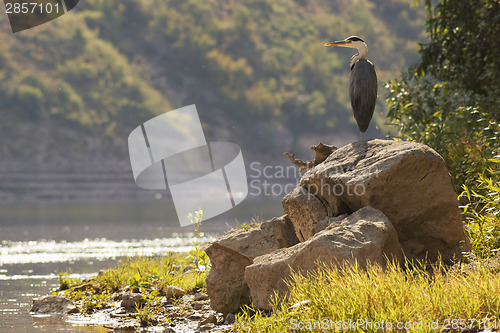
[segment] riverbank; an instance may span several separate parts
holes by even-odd
[[[206,292],[205,279],[209,264],[204,252],[196,248],[189,254],[173,254],[160,257],[137,257],[122,260],[116,267],[100,271],[97,276],[81,280],[72,278],[65,274],[59,274],[60,283],[59,288],[51,294],[60,298],[42,298],[34,304],[32,310],[39,315],[40,308],[44,312],[50,313],[50,308],[63,297],[68,300],[69,308],[65,321],[79,325],[98,325],[112,330],[125,329],[138,331],[177,332],[201,331],[210,332],[231,332],[234,321],[234,314],[223,315],[212,310]]]
[[[205,281],[208,265],[207,259],[201,250],[195,257],[194,252],[187,256],[175,255],[152,258],[141,257],[123,260],[117,267],[102,271],[92,279],[77,280],[61,275],[59,290],[54,293],[66,297],[74,302],[80,313],[68,316],[66,320],[79,324],[101,325],[110,329],[131,329],[137,331],[176,332],[220,332],[259,331],[274,332],[310,330],[342,331],[354,331],[361,329],[366,332],[389,331],[413,331],[426,332],[445,331],[466,332],[479,331],[486,332],[497,331],[500,325],[500,258],[462,263],[458,263],[451,267],[435,266],[432,271],[413,267],[403,269],[394,265],[383,271],[379,266],[371,266],[365,271],[351,265],[338,269],[326,268],[317,273],[305,277],[294,273],[289,300],[276,302],[272,311],[264,313],[250,307],[237,314],[223,315],[212,310],[206,292]]]
[[[115,267],[123,257],[149,256],[167,255],[171,252],[185,253],[191,251],[194,238],[192,232],[173,234],[171,229],[158,224],[145,224],[138,226],[134,224],[105,224],[91,223],[82,225],[61,225],[43,229],[38,226],[22,225],[1,228],[2,240],[0,260],[0,332],[51,332],[72,330],[73,325],[44,316],[29,316],[33,299],[48,295],[60,286],[58,273],[63,272],[71,273],[66,277],[82,280],[96,276],[99,271]],[[133,235],[138,238],[121,239],[95,238],[96,234],[110,237],[117,230],[125,236]],[[96,332],[96,328],[78,327],[77,332]],[[79,229],[83,231],[87,225],[89,230],[78,235]],[[206,239],[212,238],[207,234]]]

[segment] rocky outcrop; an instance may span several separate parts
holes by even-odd
[[[329,216],[331,217],[340,215],[350,210],[340,198],[330,198],[329,207],[330,205],[330,210],[328,210],[321,198],[310,192],[305,187],[299,186],[285,196],[282,202],[285,209],[286,214],[293,217],[292,222],[298,239],[302,242],[312,237],[318,230],[317,224]],[[335,212],[334,214],[330,212]]]
[[[260,226],[249,230],[231,230],[208,247],[206,251],[212,263],[212,268],[207,278],[207,290],[213,309],[225,313],[234,312],[251,299],[255,308],[270,309],[269,298],[275,292],[286,297],[287,287],[284,280],[290,276],[290,270],[310,271],[316,268],[318,262],[335,265],[356,260],[363,268],[368,261],[385,266],[387,257],[400,262],[401,258],[436,260],[440,257],[446,261],[461,257],[462,251],[469,251],[470,247],[459,212],[457,197],[443,159],[433,150],[426,146],[416,143],[381,140],[372,140],[351,144],[335,150],[325,159],[304,174],[296,188],[282,199],[285,216],[266,222]],[[297,160],[291,155],[292,162]]]
[[[342,214],[349,214],[363,207],[370,206],[383,212],[395,227],[406,257],[413,259],[429,259],[434,262],[440,254],[445,261],[460,256],[462,251],[470,249],[458,207],[457,196],[443,159],[431,148],[418,143],[381,140],[372,140],[347,145],[335,151],[322,163],[305,173],[295,190],[287,195],[283,200],[284,210],[291,220],[301,241],[307,240],[314,235],[315,225],[326,216],[336,216]]]
[[[343,263],[356,261],[361,267],[365,268],[368,262],[385,266],[387,257],[400,262],[402,254],[401,249],[395,229],[385,215],[376,209],[365,207],[339,221],[333,217],[329,226],[306,241],[287,248],[280,249],[265,255],[255,258],[254,263],[245,268],[245,281],[250,289],[253,305],[257,308],[269,310],[271,308],[270,299],[276,291],[281,296],[285,296],[288,289],[284,280],[290,277],[291,270],[300,271],[304,273],[317,269],[317,264],[338,265]]]
[[[30,311],[35,313],[42,314],[69,314],[78,312],[77,308],[73,302],[65,297],[59,296],[49,295],[51,296],[46,296],[34,301]]]
[[[233,229],[209,245],[205,250],[210,258],[212,266],[206,279],[208,295],[211,301],[211,307],[215,310],[225,314],[237,311],[241,306],[250,302],[250,292],[244,280],[245,267],[251,264],[254,258],[281,248],[289,247],[298,243],[292,224],[286,216],[282,216],[247,229]]]

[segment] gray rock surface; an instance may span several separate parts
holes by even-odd
[[[77,313],[78,309],[72,301],[62,296],[57,296],[51,295],[49,296],[45,296],[33,301],[33,304],[30,311],[35,313],[44,314],[66,314]]]
[[[250,292],[244,280],[245,267],[251,264],[254,258],[281,248],[288,247],[298,243],[293,227],[286,215],[262,223],[257,226],[251,227],[246,230],[242,228],[230,230],[208,246],[205,250],[210,259],[212,267],[206,279],[208,295],[213,309],[224,314],[237,312],[240,307],[250,302]]]
[[[137,304],[141,304],[143,302],[142,297],[145,296],[141,293],[124,293],[121,297],[121,304],[120,302],[121,307],[130,307],[135,308]]]
[[[186,293],[186,291],[174,285],[169,285],[167,288],[165,297],[168,299],[173,298],[179,298],[185,295]]]
[[[253,263],[245,268],[245,280],[250,290],[253,305],[258,308],[267,310],[271,309],[270,298],[275,292],[284,297],[287,293],[288,288],[284,280],[290,277],[290,269],[304,273],[317,269],[318,262],[330,265],[337,265],[356,260],[361,267],[365,268],[368,262],[385,266],[387,257],[400,261],[402,257],[401,247],[395,229],[385,215],[378,210],[368,207],[364,207],[340,221],[334,218],[330,219],[332,223],[324,230],[318,233],[306,241],[287,248],[283,248],[262,256],[255,258]]]
[[[195,293],[194,297],[195,301],[205,300],[209,299],[209,298],[207,294],[198,292],[199,293]]]
[[[326,216],[334,216],[351,213],[363,207],[369,206],[380,210],[387,216],[397,231],[405,256],[411,259],[429,259],[434,262],[441,254],[444,260],[460,257],[462,252],[470,249],[458,207],[457,195],[454,189],[444,161],[439,154],[425,145],[409,142],[399,142],[384,140],[371,140],[347,145],[336,150],[322,163],[305,173],[296,189],[283,198],[284,210],[294,225],[298,238],[302,241],[312,237],[317,224]]]

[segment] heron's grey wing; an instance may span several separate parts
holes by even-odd
[[[361,59],[356,62],[351,71],[349,87],[349,95],[355,119],[361,132],[365,132],[367,129],[373,115],[377,97],[377,76],[373,64],[366,59]]]

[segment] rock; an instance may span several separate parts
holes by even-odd
[[[322,163],[305,173],[295,190],[283,198],[284,210],[294,225],[298,237],[302,242],[312,237],[317,224],[326,216],[337,216],[343,214],[349,214],[363,207],[370,206],[383,212],[395,227],[406,257],[413,259],[429,259],[434,262],[441,254],[444,261],[461,256],[461,252],[470,250],[470,244],[466,235],[458,207],[457,196],[443,159],[431,148],[418,143],[381,140],[371,140],[347,145],[335,151]]]
[[[347,214],[342,214],[342,215],[334,217],[329,217],[322,220],[318,222],[315,226],[314,230],[314,234],[315,234],[327,228],[328,226],[337,224],[348,216]]]
[[[186,292],[183,289],[173,285],[169,285],[167,288],[165,297],[168,299],[175,298],[179,298],[185,295]]]
[[[281,296],[286,296],[288,288],[284,280],[290,276],[290,269],[303,272],[315,270],[319,261],[328,265],[337,265],[356,260],[363,269],[368,262],[385,266],[386,262],[386,256],[395,260],[401,260],[402,255],[401,248],[396,232],[391,223],[383,213],[370,207],[364,207],[340,221],[330,219],[334,222],[325,229],[306,241],[287,248],[283,248],[262,256],[255,258],[253,263],[245,268],[245,281],[249,287],[254,307],[270,311],[270,297],[276,292]]]
[[[315,195],[309,195],[307,191],[301,187],[295,188],[295,189],[283,199],[283,205],[285,208],[285,213],[294,217],[293,224],[298,238],[301,242],[306,240],[314,235],[315,227],[316,223],[322,220],[328,216],[328,213],[323,204]]]
[[[194,297],[195,301],[198,301],[210,299],[209,298],[207,294],[198,292],[199,293],[195,293]]]
[[[171,320],[175,320],[179,318],[184,318],[184,316],[182,316],[186,314],[183,314],[176,312],[170,312],[167,314],[167,318]]]
[[[121,301],[123,297],[124,293],[125,292],[118,292],[114,294],[113,295],[111,299],[114,301]]]
[[[229,313],[225,316],[224,323],[225,324],[232,324],[234,323],[236,318],[235,319],[235,314],[233,313]]]
[[[30,311],[41,314],[67,314],[76,313],[79,311],[75,305],[72,301],[64,297],[60,296],[55,296],[51,295],[49,296],[45,296],[33,301],[33,304]]]
[[[217,326],[213,323],[206,323],[208,324],[199,325],[198,330],[201,331],[205,331],[210,330],[216,327]]]
[[[86,283],[81,285],[73,287],[72,290],[77,292],[80,291],[86,291],[91,289],[95,289],[95,287],[93,285],[89,283]]]
[[[122,295],[122,300],[120,306],[123,307],[128,307],[135,308],[137,304],[140,304],[144,302],[143,297],[144,295],[140,293],[125,293],[123,294]]]
[[[217,322],[217,318],[214,314],[210,314],[209,316],[200,322],[200,325],[203,325],[209,323],[216,324]]]
[[[162,332],[165,333],[176,333],[175,329],[174,329],[171,327],[164,327]]]
[[[199,302],[195,302],[193,305],[193,309],[195,310],[199,310],[203,307],[203,303]]]
[[[202,317],[202,315],[198,313],[192,313],[188,315],[187,314],[187,318],[190,320],[200,320]]]
[[[211,261],[211,269],[206,279],[207,291],[213,309],[224,314],[237,311],[243,305],[250,303],[250,295],[248,287],[244,281],[244,275],[245,267],[251,264],[254,258],[281,248],[292,246],[298,242],[290,220],[285,216],[274,218],[248,230],[240,229],[234,229],[229,231],[208,246],[205,250]]]

